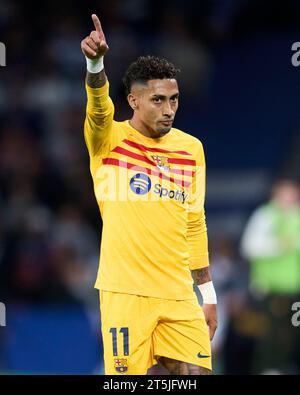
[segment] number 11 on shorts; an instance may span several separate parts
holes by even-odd
[[[129,331],[128,327],[122,327],[118,332],[123,334],[123,354],[124,356],[128,356],[129,354]],[[112,334],[112,341],[113,355],[116,356],[118,355],[117,336],[117,328],[113,327],[108,331]]]

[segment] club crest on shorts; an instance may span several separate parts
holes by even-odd
[[[121,358],[117,358],[119,359],[114,359],[114,364],[116,371],[120,373],[124,373],[128,370],[127,359]]]
[[[168,164],[168,158],[163,156],[153,155],[152,158],[154,162],[155,162],[157,167],[161,169],[161,170],[168,171],[170,170],[170,168]]]

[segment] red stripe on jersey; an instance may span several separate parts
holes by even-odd
[[[121,147],[118,146],[112,150],[112,152],[116,152],[132,158],[145,162],[152,165],[156,165],[154,161],[151,161],[147,158],[143,156],[127,150]]]
[[[173,172],[173,173],[182,175],[187,176],[194,176],[195,172],[189,170],[181,169],[174,169],[170,168],[169,171],[169,172]]]
[[[135,153],[131,151],[125,149],[121,147],[118,146],[112,150],[112,152],[116,152],[133,158],[139,160],[140,160],[152,165],[156,165],[156,163],[141,155]],[[168,163],[179,164],[195,166],[197,161],[193,160],[179,158],[168,158]]]
[[[196,165],[196,161],[194,160],[185,159],[177,158],[179,159],[175,158],[168,158],[168,163],[177,164],[189,165],[194,166]]]
[[[131,163],[125,162],[121,160],[113,158],[104,158],[102,161],[103,165],[112,165],[125,168],[130,169],[134,168],[136,171],[140,171],[157,176],[162,179],[164,179],[172,182],[180,186],[187,187],[188,187],[192,184],[191,183],[186,181],[174,179],[174,178],[166,176],[165,174],[154,171],[148,168],[147,168],[137,165]]]
[[[123,142],[124,142],[128,145],[141,150],[142,151],[156,152],[165,153],[172,153],[190,156],[193,155],[185,151],[176,151],[166,150],[158,148],[151,148],[134,142],[126,139],[124,139]]]

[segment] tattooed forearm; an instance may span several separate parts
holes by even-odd
[[[96,73],[91,73],[87,71],[86,78],[87,85],[91,87],[92,88],[99,88],[105,85],[106,80],[107,78],[104,70],[100,71],[102,72]]]
[[[196,285],[203,284],[207,282],[211,281],[211,277],[209,269],[209,267],[205,267],[205,268],[193,270],[191,271],[193,279]]]

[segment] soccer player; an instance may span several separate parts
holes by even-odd
[[[210,341],[217,327],[216,296],[209,270],[207,234],[204,209],[205,171],[205,162],[202,144],[197,138],[172,127],[178,105],[179,91],[177,81],[178,70],[166,60],[152,56],[140,57],[127,69],[123,80],[126,89],[128,102],[133,111],[132,119],[121,122],[114,121],[114,106],[109,95],[109,84],[104,70],[103,59],[109,49],[98,17],[93,13],[92,18],[95,29],[80,43],[87,62],[86,88],[87,94],[87,103],[84,135],[90,158],[90,169],[94,185],[94,190],[103,222],[99,272],[95,287],[99,289],[105,370],[105,374],[146,374],[149,368],[159,362],[172,374],[210,374],[212,370]],[[193,287],[193,280],[198,285],[203,298],[203,307],[199,305]]]

